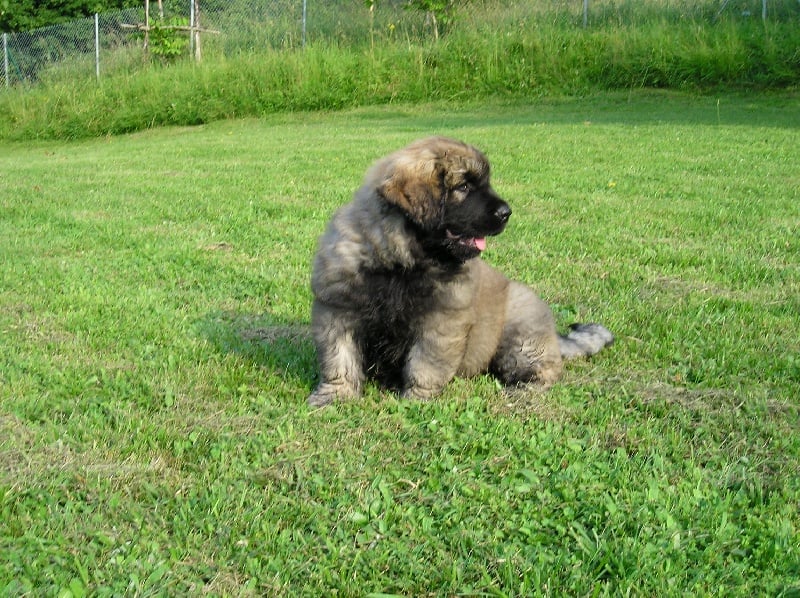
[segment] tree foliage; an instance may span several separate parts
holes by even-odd
[[[405,8],[424,12],[429,20],[434,34],[435,39],[438,39],[442,31],[450,22],[452,16],[453,0],[408,0]]]
[[[77,18],[85,17],[98,12],[138,6],[143,4],[142,0],[0,0],[0,32],[13,32],[26,31],[71,20]]]

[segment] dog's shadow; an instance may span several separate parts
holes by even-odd
[[[226,311],[221,311],[210,314],[198,323],[199,334],[224,354],[236,354],[277,375],[292,381],[308,390],[316,384],[318,377],[314,346],[312,341],[310,325],[306,323],[285,321],[270,314],[251,314]]]

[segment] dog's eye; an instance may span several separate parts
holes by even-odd
[[[469,192],[471,186],[467,183],[462,183],[462,184],[456,187],[455,187],[454,191],[465,194]]]

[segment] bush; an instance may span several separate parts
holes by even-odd
[[[304,49],[241,49],[231,57],[210,51],[202,65],[178,58],[170,66],[126,61],[139,67],[105,75],[98,85],[95,81],[51,80],[33,89],[14,89],[0,96],[0,137],[10,139],[35,138],[69,138],[122,133],[160,125],[189,125],[233,117],[256,116],[280,111],[327,110],[380,103],[485,98],[496,95],[521,98],[551,94],[584,94],[595,90],[646,87],[702,90],[779,88],[796,85],[800,79],[800,29],[793,22],[771,23],[767,28],[758,20],[662,18],[624,26],[609,20],[586,29],[575,26],[575,15],[557,12],[533,20],[530,13],[495,9],[453,15],[448,33],[437,41],[423,37],[381,35],[375,44],[368,35],[359,43],[354,36],[344,43],[331,39],[309,42]]]

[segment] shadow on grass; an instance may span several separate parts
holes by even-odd
[[[315,353],[309,323],[287,322],[268,313],[260,314],[252,314],[227,311],[213,312],[197,324],[199,334],[211,343],[222,353],[232,353],[243,357],[279,376],[291,379],[297,383],[310,389],[316,384],[317,372]]]
[[[650,125],[751,126],[794,129],[800,127],[800,95],[793,91],[753,96],[739,93],[696,94],[650,89],[601,93],[582,97],[544,98],[528,101],[515,98],[487,103],[493,108],[487,111],[484,103],[465,104],[444,112],[433,109],[427,117],[416,112],[405,115],[419,128],[497,127],[536,124],[558,125],[571,124],[581,125],[592,124]],[[389,107],[379,106],[355,109],[363,120],[381,120],[389,116],[397,120],[403,117],[403,112]],[[505,109],[497,108],[505,104]]]

